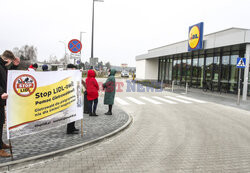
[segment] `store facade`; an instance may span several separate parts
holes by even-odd
[[[198,50],[188,51],[188,40],[169,45],[154,49],[149,50],[147,54],[140,55],[136,57],[137,78],[140,80],[155,80],[170,84],[174,81],[175,85],[185,86],[186,82],[190,87],[235,94],[237,93],[239,79],[241,78],[240,86],[242,91],[243,99],[246,99],[246,95],[250,95],[250,75],[249,66],[250,44],[250,30],[238,28],[231,28],[229,29],[210,34],[204,36],[203,43],[203,48]],[[246,68],[241,71],[241,75],[236,67],[238,57],[246,57]]]

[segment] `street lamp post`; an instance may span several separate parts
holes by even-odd
[[[63,63],[67,64],[66,49],[66,45],[63,41],[59,41],[59,42],[64,44],[65,48],[65,52],[64,59],[66,62]]]
[[[91,58],[94,58],[94,54],[93,50],[94,48],[93,49],[94,45],[93,47],[94,41],[94,3],[95,1],[100,2],[105,2],[102,0],[93,0],[93,4],[92,15],[92,35],[91,50]]]
[[[82,34],[87,32],[80,32],[80,41],[82,44]],[[80,54],[81,56],[81,52],[80,50]]]

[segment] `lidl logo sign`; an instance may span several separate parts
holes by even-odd
[[[202,22],[200,23],[199,23],[195,25],[189,27],[189,31],[188,46],[188,51],[196,50],[204,48],[203,47],[203,22]]]

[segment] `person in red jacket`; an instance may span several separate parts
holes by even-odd
[[[99,86],[95,78],[95,71],[93,70],[89,70],[87,75],[86,82],[87,99],[89,102],[89,116],[99,116],[96,113],[97,106],[98,102],[98,94]],[[93,104],[94,102],[94,106]],[[92,108],[93,106],[93,110]]]

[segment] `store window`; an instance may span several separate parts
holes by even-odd
[[[178,68],[177,63],[178,59],[176,58],[174,58],[173,63],[173,76],[172,74],[173,78],[173,79],[175,82],[176,84],[177,78]]]
[[[204,55],[200,55],[199,57],[198,66],[198,86],[199,88],[203,88],[203,84],[204,80],[203,82],[204,78]]]
[[[182,80],[181,78],[182,83],[180,84],[185,85],[186,79],[186,72],[187,74],[186,70],[187,62],[186,56],[183,56],[182,61],[182,68],[181,72]]]
[[[165,77],[165,81],[166,83],[170,83],[170,82],[172,78],[172,59],[169,57],[167,57],[166,60],[166,68],[165,73],[166,71]]]
[[[198,65],[198,56],[195,56],[193,59],[193,63],[192,78],[192,86],[194,87],[198,87],[198,81],[197,83],[199,70]]]
[[[191,83],[191,77],[192,63],[191,54],[188,54],[188,56],[186,62],[187,63],[186,66],[186,81],[188,84],[189,86]]]
[[[229,80],[230,72],[229,74],[230,68],[230,64],[229,66],[230,60],[230,52],[224,52],[223,54],[221,64],[222,62],[221,67],[221,74],[220,87],[222,92],[228,92],[229,90]]]
[[[181,57],[178,57],[177,64],[178,71],[177,72],[177,83],[179,86],[181,79]]]
[[[239,53],[240,52],[236,51],[231,53],[233,54],[230,57],[230,72],[229,87],[229,91],[236,94],[237,92],[237,87],[238,83],[237,85],[238,79],[238,69],[236,68],[237,58],[239,57]]]
[[[213,71],[213,56],[212,54],[208,54],[206,58],[205,71],[205,88],[209,89],[210,90],[212,89],[212,85]]]
[[[161,68],[161,60],[159,58],[158,63],[158,81],[160,80],[160,76],[161,72],[160,74]]]
[[[162,61],[162,67],[161,74],[162,72],[161,77],[161,81],[164,80],[165,70],[166,70],[165,65],[165,57]]]
[[[218,81],[219,82],[220,66],[220,58],[219,53],[216,53],[214,57],[213,66],[213,71],[212,86],[214,88],[211,88],[215,91],[219,91],[219,85]]]
[[[249,67],[248,78],[248,95],[250,95],[250,69]],[[250,63],[249,66],[250,68]]]
[[[172,81],[172,58],[170,58],[169,61],[169,81]]]
[[[166,63],[165,72],[165,81],[166,83],[169,79],[169,59],[166,59]]]

